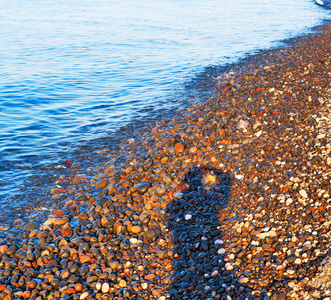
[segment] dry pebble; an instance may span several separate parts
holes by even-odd
[[[329,77],[331,66],[330,26],[326,26],[322,31],[293,41],[288,47],[265,52],[249,59],[243,64],[233,65],[231,71],[218,77],[216,96],[203,102],[191,104],[186,110],[181,110],[169,121],[159,120],[140,131],[141,137],[124,141],[114,153],[107,153],[107,162],[89,168],[93,176],[75,173],[77,168],[68,169],[67,179],[63,178],[49,191],[54,200],[66,199],[65,205],[57,211],[40,227],[34,222],[22,225],[21,237],[14,239],[10,236],[0,244],[0,299],[195,299],[273,299],[317,299],[330,297],[329,258],[331,244],[330,227],[331,221],[330,176],[331,126]]]

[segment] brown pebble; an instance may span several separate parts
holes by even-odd
[[[181,152],[184,150],[184,146],[182,144],[178,143],[175,145],[175,151],[176,153]]]
[[[132,226],[131,229],[132,233],[138,234],[139,233],[143,230],[142,229],[140,226],[134,225],[136,226]]]
[[[104,180],[99,181],[96,185],[95,187],[99,189],[103,189],[104,188],[108,185],[108,181],[106,179],[102,179]]]

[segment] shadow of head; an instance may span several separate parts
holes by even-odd
[[[172,238],[174,245],[174,250],[175,256],[174,262],[173,281],[170,293],[172,299],[201,299],[215,296],[226,286],[231,275],[231,271],[221,272],[222,267],[224,267],[222,242],[219,238],[220,232],[219,213],[230,199],[231,183],[231,176],[223,171],[205,167],[191,169],[186,175],[183,185],[186,190],[181,193],[175,194],[177,199],[169,208],[169,228],[172,232]]]

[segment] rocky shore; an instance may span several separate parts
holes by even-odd
[[[331,200],[330,195],[330,122],[331,26],[327,25],[319,32],[294,40],[288,47],[274,50],[258,55],[245,63],[233,67],[232,71],[219,77],[216,97],[193,105],[186,111],[181,111],[168,122],[162,120],[145,128],[140,138],[124,142],[118,150],[109,154],[109,161],[95,170],[95,176],[75,172],[74,165],[67,175],[58,179],[51,190],[52,199],[65,199],[66,204],[42,225],[32,222],[22,225],[22,235],[5,239],[0,247],[0,299],[227,299],[331,299],[330,273],[324,268],[330,253]]]

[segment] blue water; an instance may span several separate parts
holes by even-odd
[[[310,32],[311,27],[321,24],[330,13],[310,0],[235,0],[231,1],[221,0],[160,0],[154,1],[140,0],[54,1],[26,0],[0,1],[0,201],[7,202],[14,192],[19,194],[25,181],[40,165],[44,166],[57,159],[58,153],[67,153],[85,141],[93,142],[97,138],[114,133],[116,129],[135,119],[154,114],[153,111],[181,105],[177,95],[183,95],[185,83],[202,72],[208,67],[234,62],[248,54],[279,45],[281,40]]]

